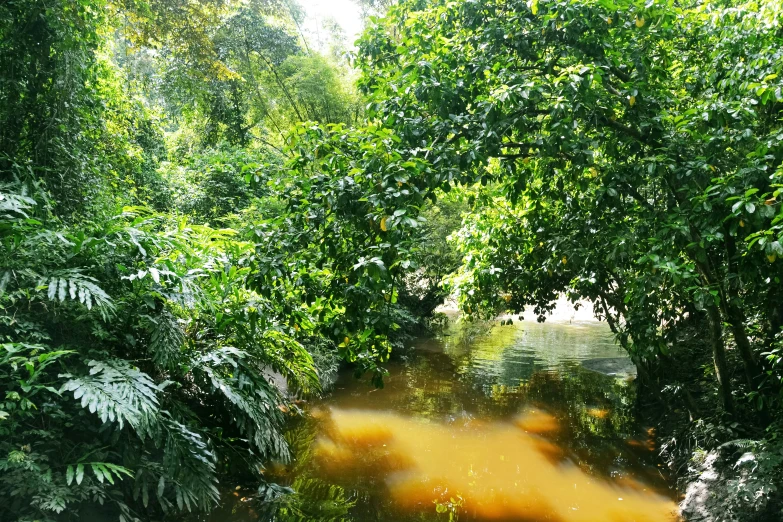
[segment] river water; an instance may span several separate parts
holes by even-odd
[[[623,358],[606,326],[595,322],[565,324],[520,322],[478,333],[454,326],[437,338],[417,341],[410,354],[390,364],[383,390],[348,374],[340,375],[332,395],[309,406],[309,415],[291,427],[287,437],[297,458],[291,464],[271,467],[269,478],[298,492],[294,495],[282,495],[275,501],[261,505],[242,490],[232,492],[210,520],[245,522],[253,520],[372,521],[458,521],[655,522],[675,520],[676,494],[656,461],[654,431],[639,423],[635,406],[635,385],[628,375],[607,376],[584,368],[596,359]],[[621,368],[628,361],[614,360]]]

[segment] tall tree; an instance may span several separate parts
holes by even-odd
[[[406,3],[390,10],[388,19],[377,23],[361,41],[365,91],[373,96],[371,116],[397,128],[410,147],[428,154],[448,177],[460,182],[500,181],[502,203],[479,219],[466,238],[467,266],[458,284],[463,302],[472,309],[521,308],[528,303],[546,311],[559,291],[596,302],[635,358],[644,359],[667,353],[669,326],[701,308],[711,325],[715,369],[727,410],[732,408],[729,371],[725,361],[724,323],[741,355],[747,386],[755,389],[761,376],[758,360],[762,339],[781,329],[775,310],[781,298],[780,238],[778,197],[783,155],[780,27],[781,3],[741,4],[726,8],[700,3],[685,7],[656,3],[535,1]],[[753,338],[748,332],[759,328],[766,334]],[[497,295],[508,293],[508,305]]]

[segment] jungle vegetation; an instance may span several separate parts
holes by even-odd
[[[747,454],[731,512],[762,513],[775,496],[783,461],[783,209],[783,4],[778,0],[742,1],[522,0],[447,0],[363,1],[368,26],[354,54],[311,50],[301,32],[302,10],[291,0],[8,0],[0,4],[0,518],[7,520],[79,520],[100,512],[127,522],[213,509],[226,475],[261,483],[262,497],[279,491],[263,482],[266,464],[291,458],[281,427],[299,411],[296,400],[323,393],[341,361],[382,385],[385,361],[448,294],[455,296],[467,317],[487,318],[532,307],[542,319],[560,294],[592,302],[636,363],[649,394],[679,404],[689,431],[676,449],[687,456],[717,448]]]

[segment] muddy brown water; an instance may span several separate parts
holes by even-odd
[[[223,505],[208,520],[217,522],[282,521],[457,521],[654,522],[675,521],[676,493],[656,460],[654,430],[639,423],[635,406],[635,385],[630,377],[604,375],[584,368],[581,361],[623,357],[604,324],[590,322],[567,324],[520,322],[478,333],[452,326],[440,337],[417,341],[409,355],[390,364],[383,390],[347,373],[340,375],[333,394],[308,406],[308,417],[293,424],[287,435],[295,456],[293,463],[271,467],[268,478],[297,492],[291,496],[273,491],[266,493],[271,502],[261,503],[247,490],[227,491]]]

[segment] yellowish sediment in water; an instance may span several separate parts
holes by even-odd
[[[607,409],[593,408],[588,408],[587,411],[588,415],[598,419],[604,419],[608,417],[610,413]]]
[[[554,521],[563,522],[656,522],[676,520],[674,502],[648,490],[640,483],[626,483],[621,486],[588,474],[563,457],[560,447],[544,438],[558,430],[557,419],[540,410],[527,411],[512,422],[469,422],[445,424],[428,422],[388,412],[332,409],[330,432],[318,442],[317,451],[320,463],[326,471],[342,474],[354,469],[377,469],[379,477],[384,475],[392,497],[402,508],[416,509],[452,498],[463,498],[463,506],[473,517],[484,520]]]

